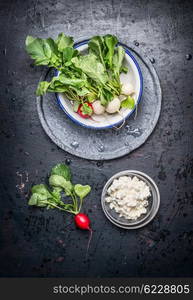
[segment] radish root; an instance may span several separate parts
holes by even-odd
[[[117,112],[123,119],[123,121],[119,127],[116,126],[112,127],[116,130],[119,130],[124,126],[126,121],[125,118],[121,112],[122,111],[117,111]]]
[[[88,255],[88,251],[90,247],[90,243],[92,238],[93,232],[91,228],[87,229],[89,230],[89,238],[86,251],[86,255],[85,259],[87,259]]]

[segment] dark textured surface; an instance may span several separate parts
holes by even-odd
[[[141,276],[193,276],[193,217],[193,194],[192,190],[193,170],[192,141],[193,134],[192,125],[192,71],[193,59],[187,60],[186,55],[192,54],[192,45],[193,23],[192,19],[193,5],[192,1],[93,1],[61,1],[16,1],[1,1],[0,7],[1,85],[1,125],[0,129],[1,149],[0,188],[1,192],[0,227],[0,276],[64,276],[68,277]],[[160,119],[154,132],[143,146],[134,152],[120,159],[103,162],[89,161],[74,157],[57,148],[44,133],[38,118],[34,96],[34,91],[44,68],[30,67],[31,62],[24,50],[24,41],[27,34],[43,36],[54,36],[61,31],[78,38],[99,33],[116,33],[123,42],[134,43],[151,58],[159,75],[163,92],[163,105]],[[116,228],[105,217],[100,206],[100,195],[104,184],[111,175],[125,169],[134,169],[144,171],[154,179],[159,187],[161,195],[161,206],[158,214],[152,223],[142,229],[130,232]],[[71,216],[67,216],[57,211],[43,211],[27,207],[28,192],[32,184],[43,181],[52,165],[70,158],[75,182],[88,183],[94,188],[83,209],[90,215],[94,232],[87,261],[85,258],[85,251],[89,234],[75,229]],[[21,174],[23,185],[20,184]]]
[[[159,79],[152,64],[148,59],[145,54],[136,52],[131,48],[129,48],[130,53],[136,58],[143,75],[143,91],[140,103],[137,108],[137,113],[135,112],[123,123],[116,128],[105,130],[96,130],[85,128],[74,123],[58,106],[55,94],[51,93],[37,98],[37,107],[40,121],[44,129],[47,134],[55,144],[64,150],[79,157],[95,160],[107,160],[117,158],[130,153],[144,143],[153,131],[159,119],[161,108],[162,94]],[[43,80],[49,81],[53,74],[53,70],[43,75]],[[78,147],[73,147],[74,143]]]

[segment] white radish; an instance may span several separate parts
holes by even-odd
[[[106,108],[106,111],[111,114],[118,112],[120,108],[121,103],[119,99],[120,98],[115,97],[112,101],[109,102]]]
[[[92,103],[93,110],[96,115],[100,115],[104,113],[105,111],[105,107],[102,105],[101,104],[100,100],[97,100]]]
[[[133,85],[131,83],[127,82],[128,83],[122,83],[122,85],[121,94],[128,95],[130,95],[134,93],[135,91]]]

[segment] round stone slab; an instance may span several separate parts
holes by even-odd
[[[64,150],[79,157],[92,160],[106,160],[118,158],[127,154],[139,147],[144,143],[153,131],[157,123],[160,114],[162,97],[161,89],[159,79],[153,66],[145,54],[141,54],[129,47],[124,45],[132,54],[136,59],[141,69],[143,77],[143,93],[141,101],[136,112],[134,112],[121,128],[117,128],[102,130],[87,129],[76,124],[68,118],[58,105],[55,94],[49,93],[42,97],[37,97],[37,109],[41,124],[46,133],[54,143]],[[41,80],[49,80],[53,75],[53,71],[50,71],[44,74]]]

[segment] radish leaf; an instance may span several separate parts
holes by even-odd
[[[80,69],[90,78],[99,84],[104,84],[107,82],[108,78],[105,68],[103,65],[97,58],[94,54],[89,54],[83,56],[72,58],[72,61],[75,66],[75,67]]]
[[[111,70],[113,67],[113,57],[115,49],[115,47],[118,42],[117,38],[113,35],[109,35],[109,34],[105,36],[104,35],[104,40],[106,45],[108,49],[108,51],[106,55],[105,59],[107,63]]]
[[[91,190],[91,187],[89,185],[85,185],[77,184],[74,186],[74,190],[77,196],[79,196],[79,197],[81,200],[87,196]]]
[[[63,176],[57,175],[51,175],[49,179],[49,183],[51,186],[63,188],[65,192],[65,193],[68,197],[70,195],[73,188],[72,184],[71,182],[66,180]]]
[[[60,33],[58,36],[57,40],[56,38],[56,43],[58,47],[58,49],[60,52],[64,52],[62,51],[67,47],[72,47],[74,42],[72,37],[64,35],[64,33]]]
[[[113,57],[113,67],[115,76],[117,76],[117,78],[120,74],[122,66],[124,55],[125,57],[125,51],[123,47],[122,46],[118,46],[116,50],[116,52],[114,56]]]
[[[67,165],[63,164],[57,164],[56,166],[52,168],[51,173],[51,175],[59,175],[61,176],[68,181],[70,181],[72,176],[71,177],[71,172],[69,167]]]
[[[95,36],[89,41],[88,45],[89,49],[89,53],[94,53],[97,58],[98,56],[100,60],[104,67],[105,67],[104,54],[104,40],[102,36]]]
[[[130,96],[129,95],[126,99],[121,102],[121,108],[126,108],[133,109],[135,106],[135,102],[134,98],[133,98]]]
[[[47,201],[48,197],[47,199],[46,195],[38,194],[39,193],[36,193],[32,194],[32,195],[29,200],[28,205],[32,206],[45,207],[47,206]]]
[[[33,192],[31,193],[36,193],[46,196],[47,198],[51,198],[52,197],[46,185],[42,184],[38,184],[40,185],[34,185],[31,190]]]

